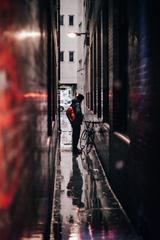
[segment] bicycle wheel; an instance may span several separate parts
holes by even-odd
[[[84,129],[80,137],[80,148],[83,150],[85,148],[88,136],[88,132],[85,128],[85,131]]]
[[[93,146],[94,142],[94,138],[95,138],[94,132],[90,132],[88,135],[88,137],[86,143],[86,153],[88,154],[91,150]]]

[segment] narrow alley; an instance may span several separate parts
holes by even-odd
[[[160,38],[159,24],[160,14],[159,1],[144,0],[16,0],[0,0],[0,7],[0,240],[153,240],[157,240],[159,235],[160,171]],[[65,114],[69,106],[73,108],[72,129]],[[79,138],[81,123],[83,136]],[[92,125],[87,124],[86,120],[92,121]],[[76,148],[78,140],[80,149]]]
[[[81,155],[72,155],[71,138],[71,127],[64,111],[61,114],[61,137],[59,153],[59,157],[57,160],[56,167],[55,190],[54,197],[50,240],[56,240],[60,239],[65,240],[99,240],[103,239],[110,240],[140,240],[141,238],[137,236],[128,217],[122,207],[112,190],[109,184],[94,148],[87,154],[83,150]]]

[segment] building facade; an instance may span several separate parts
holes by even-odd
[[[60,21],[60,74],[60,84],[62,89],[69,88],[71,88],[73,95],[76,91],[77,87],[77,73],[78,65],[77,67],[78,59],[77,47],[78,45],[78,39],[77,37],[73,38],[71,38],[66,34],[78,32],[79,30],[79,19],[80,1],[76,0],[75,1],[71,0],[61,0]]]
[[[58,19],[59,13],[59,1],[45,1],[41,0],[25,1],[18,0],[13,2],[9,0],[2,0],[0,11],[0,239],[6,240],[11,239],[25,239],[26,237],[30,239],[49,239],[54,180],[54,169],[58,140],[58,115],[57,98],[59,63],[58,64],[59,34],[59,23]]]
[[[159,80],[160,76],[159,69],[159,45],[160,33],[156,30],[158,27],[158,5],[149,1],[138,0],[134,1],[123,0],[123,1],[84,0],[85,31],[89,32],[90,42],[89,48],[86,49],[85,62],[84,70],[85,68],[87,110],[91,117],[104,121],[103,127],[97,137],[97,142],[96,146],[99,157],[114,191],[137,230],[145,239],[153,239],[157,230],[156,219],[156,211],[153,207],[153,202],[158,203],[158,195],[159,189],[157,182],[159,178],[157,169],[159,164],[156,155],[159,156],[158,145],[158,140],[160,132],[159,123],[160,115],[158,111],[160,100]]]

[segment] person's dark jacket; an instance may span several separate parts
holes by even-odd
[[[83,114],[81,108],[81,106],[78,100],[77,99],[73,99],[72,102],[71,106],[72,106],[75,112],[76,117],[73,123],[71,124],[77,125],[81,125],[83,121]]]

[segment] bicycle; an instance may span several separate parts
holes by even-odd
[[[82,151],[85,149],[87,154],[90,152],[94,144],[95,134],[96,131],[95,130],[94,126],[97,124],[103,123],[99,121],[84,121],[84,122],[86,126],[84,130],[82,132],[80,138],[80,147]]]

